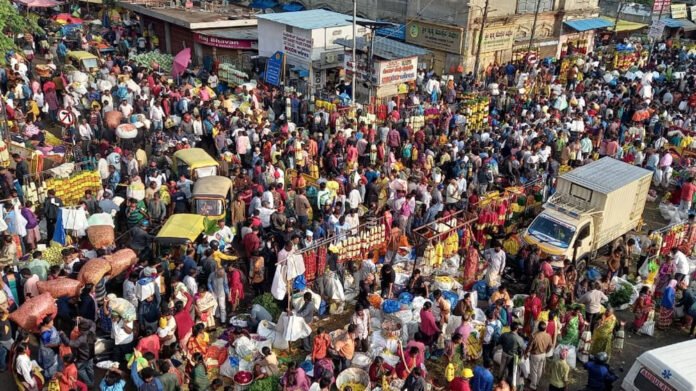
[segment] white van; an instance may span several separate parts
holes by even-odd
[[[621,390],[632,391],[692,391],[696,389],[696,340],[691,340],[646,351],[637,358],[621,384]]]

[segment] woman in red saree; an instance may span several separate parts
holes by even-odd
[[[536,330],[537,320],[542,309],[542,303],[540,299],[536,296],[536,291],[531,291],[529,296],[525,299],[524,308],[525,309],[524,316],[524,322],[523,333],[527,336],[531,336]]]
[[[183,293],[187,296],[187,301],[185,305],[181,300],[176,301],[175,306],[175,313],[174,318],[176,322],[176,336],[182,350],[185,350],[193,328],[194,322],[190,314],[190,309],[194,301],[187,291]]]
[[[557,269],[551,279],[551,296],[548,305],[549,309],[553,310],[557,309],[563,298],[563,295],[566,285],[565,277],[562,269]]]
[[[426,346],[432,345],[437,339],[440,333],[440,328],[436,322],[433,314],[431,310],[432,304],[431,302],[427,301],[424,305],[420,312],[421,323],[419,328],[421,333],[423,334],[423,341]]]
[[[419,357],[419,350],[417,346],[413,346],[405,352],[402,350],[401,343],[398,349],[398,353],[401,358],[396,368],[396,372],[397,376],[401,379],[406,379],[412,370],[416,367],[420,367],[423,362],[419,362],[418,355]]]
[[[460,257],[463,257],[465,260],[463,274],[463,287],[470,287],[475,282],[479,261],[479,254],[478,249],[476,243],[472,243],[466,250],[460,250]]]
[[[646,322],[650,312],[653,308],[652,304],[652,300],[649,293],[649,289],[646,285],[640,289],[639,298],[635,302],[633,308],[633,312],[635,316],[633,323],[634,331],[639,330],[644,324]]]
[[[232,303],[232,310],[235,311],[240,303],[244,298],[244,287],[242,281],[242,274],[240,270],[236,268],[230,263],[228,266],[228,283],[230,291],[230,295]]]

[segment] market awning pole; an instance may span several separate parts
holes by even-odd
[[[612,35],[616,35],[619,19],[619,17],[622,11],[622,9],[625,3],[622,1],[620,1],[617,10],[617,14],[614,22],[614,26]]]
[[[484,12],[482,18],[478,39],[477,51],[476,56],[474,70],[474,80],[478,80],[478,73],[480,60],[480,56],[483,38],[484,30],[488,12],[489,0],[486,0],[484,8]]]
[[[351,98],[351,102],[355,105],[356,83],[356,75],[357,65],[356,67],[357,60],[356,56],[357,24],[357,0],[353,0],[353,14],[352,33],[353,37],[352,46],[352,59],[353,63],[352,70],[352,79]]]

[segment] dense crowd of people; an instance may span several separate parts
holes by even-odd
[[[31,61],[9,53],[0,80],[12,133],[37,150],[47,144],[50,133],[57,133],[74,161],[100,173],[103,192],[86,191],[78,205],[65,205],[53,188],[39,205],[24,198],[22,186],[33,180],[26,158],[14,153],[12,168],[0,166],[0,198],[5,199],[2,222],[0,334],[0,370],[11,370],[20,390],[124,390],[128,378],[139,391],[224,390],[232,381],[215,373],[208,358],[219,337],[250,363],[251,383],[274,377],[286,391],[330,390],[359,353],[370,360],[364,367],[373,386],[397,385],[409,391],[447,388],[451,390],[569,389],[570,355],[585,363],[588,390],[609,390],[616,377],[608,365],[615,347],[621,350],[625,327],[607,301],[617,287],[612,277],[653,279],[639,290],[631,306],[635,318],[626,331],[646,334],[646,323],[668,330],[676,317],[689,334],[694,335],[696,306],[687,257],[691,250],[674,247],[657,265],[653,260],[660,250],[651,233],[622,236],[611,245],[606,260],[592,260],[600,272],[590,276],[567,260],[563,267],[553,267],[537,246],[524,244],[515,233],[486,228],[454,252],[456,277],[462,287],[454,302],[435,282],[432,265],[416,265],[402,250],[414,247],[414,230],[464,210],[474,214],[491,192],[536,182],[550,192],[559,173],[607,156],[653,171],[653,188],[684,215],[691,212],[695,194],[692,159],[671,155],[668,145],[691,148],[696,91],[692,54],[675,43],[662,44],[630,72],[611,72],[600,54],[575,54],[565,70],[559,61],[490,63],[479,80],[468,74],[448,78],[423,70],[407,94],[375,107],[375,122],[370,122],[369,107],[322,109],[300,93],[261,85],[224,90],[215,67],[193,66],[170,82],[162,71],[137,65],[129,56],[129,46],[141,51],[158,45],[134,24],[113,30],[114,54],[107,54],[91,77],[87,95],[78,94],[66,69],[66,41],[57,40]],[[195,175],[177,172],[170,157],[174,151],[201,147],[220,164],[218,175],[232,178],[233,190],[226,217],[185,247],[152,251],[156,231],[174,214],[195,212],[191,204]],[[8,317],[28,299],[40,297],[39,282],[78,278],[85,263],[125,246],[137,252],[139,261],[122,276],[84,285],[76,296],[56,298],[57,312],[43,317],[35,330],[21,329]],[[290,262],[305,249],[353,235],[366,223],[383,225],[387,229],[386,244],[363,258],[340,262],[337,248],[329,248],[325,272],[321,269],[297,302],[278,285]],[[117,233],[130,239],[95,250],[84,232],[70,232],[75,244],[61,249],[62,263],[51,265],[43,257],[55,234],[62,206],[77,206],[91,215],[111,215]],[[265,323],[280,321],[269,306],[250,301],[272,291],[276,307],[312,328],[292,346],[305,352],[313,370],[309,377],[304,359],[281,360],[279,350],[265,346],[240,354]],[[375,299],[405,301],[417,316],[417,330],[399,342],[391,358],[375,352]],[[466,92],[490,96],[489,114],[484,126],[473,126],[459,103]],[[133,139],[121,139],[104,118],[116,110],[127,123],[133,115],[144,116],[148,123]],[[41,56],[64,85],[37,74],[33,68]],[[110,357],[97,354],[95,347],[101,340],[111,340]],[[110,361],[101,380],[94,376],[97,360]],[[342,316],[342,324],[333,324],[321,302],[334,304],[331,317]],[[336,290],[357,293],[345,303],[336,303]],[[65,125],[57,115],[62,109],[74,114],[75,122]],[[139,285],[144,278],[158,283],[147,295]],[[132,184],[144,184],[143,197],[129,195]],[[525,93],[511,93],[502,86],[525,87]],[[248,314],[243,327],[234,322],[239,314]],[[408,281],[397,283],[397,275],[408,271]],[[135,82],[124,89],[121,75]],[[340,390],[359,391],[352,382]],[[446,367],[444,378],[433,368]]]

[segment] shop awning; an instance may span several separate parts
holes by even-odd
[[[309,75],[309,70],[299,66],[292,66],[291,69],[292,71],[297,72],[300,77],[308,77]]]
[[[294,12],[299,11],[304,9],[304,7],[302,4],[295,2],[291,2],[293,3],[288,3],[283,5],[283,10],[289,12]]]
[[[678,28],[682,27],[682,23],[681,20],[674,19],[670,18],[662,18],[661,21],[664,22],[665,26],[671,28]]]
[[[273,0],[254,0],[249,6],[250,8],[254,8],[264,10],[269,8],[273,8],[279,4]]]
[[[393,60],[397,59],[422,56],[431,53],[427,50],[419,47],[383,37],[375,38],[373,55],[386,60]],[[367,52],[369,48],[369,42],[363,37],[358,37],[356,44],[356,49],[365,52]],[[348,48],[352,48],[353,43],[352,39],[339,38],[334,41],[335,44]]]
[[[634,31],[648,26],[648,25],[640,23],[633,22],[625,20],[619,19],[616,28],[616,32]],[[607,30],[613,30],[614,26],[615,18],[608,16],[601,16],[601,18],[611,23],[611,26]]]
[[[591,18],[587,19],[568,20],[564,21],[565,24],[578,31],[585,31],[603,28],[613,26],[613,22],[609,22],[602,18]]]
[[[682,24],[681,28],[685,31],[692,31],[696,30],[696,23],[693,22],[687,19],[683,19],[679,18],[681,19],[676,19]]]
[[[53,0],[17,0],[19,3],[29,8],[51,8],[57,6],[61,4],[61,2]]]

